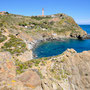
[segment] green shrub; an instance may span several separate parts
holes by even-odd
[[[6,40],[8,38],[0,33],[0,43]]]
[[[9,14],[7,11],[5,14]]]
[[[5,45],[1,47],[3,50],[8,51],[13,54],[18,54],[19,56],[19,54],[24,52],[26,49],[26,45],[21,39],[14,37],[16,36],[10,35],[10,37],[11,37],[9,41],[4,44]]]
[[[32,16],[31,19],[41,20],[44,19],[50,19],[52,17],[48,16],[44,17],[39,16],[41,17],[37,16]]]
[[[0,23],[0,27],[4,26],[3,25],[3,23]]]
[[[27,23],[23,22],[18,24],[20,25],[18,26],[27,26]]]
[[[54,21],[52,21],[48,24],[53,25],[54,23]]]

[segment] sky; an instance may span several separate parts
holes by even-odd
[[[0,0],[0,11],[6,11],[10,13],[22,15],[28,16],[41,15],[42,13],[42,9],[43,7],[45,11],[45,15],[48,15],[60,13],[64,13],[74,18],[75,21],[79,24],[90,24],[90,0]]]

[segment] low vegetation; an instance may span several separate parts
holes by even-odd
[[[45,17],[41,16],[43,17],[39,16],[41,17],[37,16],[32,16],[31,19],[39,20],[46,19],[50,19],[52,17],[48,16]]]
[[[65,67],[63,70],[63,64],[61,64],[65,62],[65,59],[61,59],[60,61],[56,60],[55,61],[54,65],[52,69],[50,69],[51,72],[53,77],[59,80],[66,79],[67,79],[68,75],[70,75],[70,74],[66,69],[65,71]]]
[[[18,26],[27,26],[27,23],[23,22],[18,24],[20,25]]]
[[[3,36],[0,32],[0,43],[1,43],[7,39],[7,38],[4,34]]]
[[[29,34],[34,34],[32,33],[36,34],[40,34],[40,32],[47,31],[43,33],[51,32],[49,33],[53,33],[52,32],[59,34],[63,33],[63,34],[68,31],[71,31],[71,35],[72,34],[75,32],[79,33],[76,31],[80,29],[81,29],[75,22],[71,17],[64,14],[58,14],[46,16],[42,17],[44,16],[34,16],[28,17],[30,16],[24,16],[11,14],[8,14],[4,15],[0,15],[0,28],[8,28],[11,33],[12,31],[12,33],[16,30],[17,33],[18,31],[19,30],[24,31]]]
[[[50,57],[43,57],[45,58],[35,59],[22,63],[21,61],[17,60],[16,61],[17,71],[16,69],[17,74],[20,74],[26,70],[24,69],[32,68],[33,66],[40,67],[38,66],[42,64],[43,65],[47,64],[46,63],[46,61],[44,61],[50,59]]]
[[[11,54],[15,54],[19,55],[19,54],[24,52],[26,49],[26,45],[23,41],[23,40],[20,39],[15,37],[16,36],[10,35],[9,38],[10,36],[10,40],[5,43],[4,46],[0,47],[5,51],[9,51]]]

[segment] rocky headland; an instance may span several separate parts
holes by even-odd
[[[57,56],[45,58],[38,59],[26,61],[27,62],[22,62],[18,60],[14,57],[8,52],[0,52],[0,90],[90,90],[90,51],[85,51],[81,53],[77,53],[76,51],[72,49],[69,49],[62,54]]]
[[[32,17],[26,16],[17,15],[6,13],[2,15],[0,15],[0,90],[90,90],[90,72],[89,68],[90,62],[90,51],[85,51],[81,53],[77,53],[74,49],[68,49],[62,54],[57,56],[40,58],[41,59],[33,59],[33,54],[32,49],[39,43],[44,41],[55,40],[63,40],[68,38],[79,39],[84,39],[87,37],[87,33],[78,26],[75,22],[72,17],[68,16],[65,14],[58,14],[46,16],[30,16]]]

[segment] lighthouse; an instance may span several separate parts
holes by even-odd
[[[44,8],[42,8],[42,16],[44,16]]]

